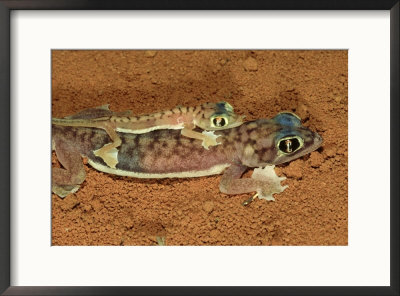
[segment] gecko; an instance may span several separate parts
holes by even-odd
[[[115,169],[118,162],[118,148],[122,142],[117,132],[128,133],[141,134],[160,129],[180,129],[183,136],[196,139],[202,140],[201,144],[206,150],[211,146],[218,145],[214,131],[226,129],[238,126],[243,123],[244,116],[235,114],[232,106],[226,102],[220,102],[216,103],[205,103],[201,105],[193,107],[185,107],[179,106],[174,109],[146,115],[133,116],[131,111],[116,112],[110,111],[108,105],[103,105],[98,107],[86,109],[74,115],[63,118],[52,118],[52,125],[100,128],[105,130],[110,138],[111,142],[94,151],[95,155],[102,158],[108,166]],[[202,132],[195,131],[196,126],[203,130]]]
[[[77,127],[52,125],[52,147],[62,167],[52,169],[52,191],[60,197],[76,192],[85,179],[85,172],[82,157],[86,157],[90,166],[102,172],[122,176],[141,178],[180,178],[209,176],[223,173],[220,182],[219,188],[222,193],[229,194],[238,194],[254,192],[259,199],[274,200],[273,194],[282,192],[287,186],[282,186],[281,182],[286,177],[278,177],[274,170],[274,166],[296,159],[314,151],[322,145],[322,137],[301,124],[300,118],[295,114],[288,112],[283,112],[270,119],[262,119],[246,122],[237,127],[216,131],[218,144],[207,150],[199,145],[200,140],[181,136],[178,130],[156,130],[142,134],[118,133],[122,143],[118,148],[118,163],[115,168],[108,166],[103,159],[95,155],[95,151],[110,141],[110,137],[104,130],[97,128]],[[254,168],[251,178],[241,178],[242,174],[249,168]]]

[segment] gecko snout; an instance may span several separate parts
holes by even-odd
[[[318,147],[321,146],[322,142],[323,142],[323,138],[317,133],[315,133],[314,141],[314,145]]]

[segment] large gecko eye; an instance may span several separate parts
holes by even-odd
[[[284,138],[279,141],[278,145],[277,145],[280,151],[286,154],[289,154],[294,152],[301,148],[304,144],[304,142],[300,137],[294,136],[290,136]]]
[[[216,116],[211,119],[212,126],[215,127],[225,127],[228,123],[228,119],[222,116]]]

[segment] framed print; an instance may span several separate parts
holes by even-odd
[[[264,294],[293,295],[317,293],[398,295],[398,201],[395,196],[398,158],[395,154],[397,117],[392,115],[398,106],[398,2],[341,3],[277,2],[203,6],[196,4],[102,2],[93,5],[82,2],[61,3],[5,1],[1,3],[2,23],[2,106],[5,110],[2,147],[5,195],[1,200],[2,264],[1,292],[5,295],[118,294]],[[187,9],[227,9],[223,10],[191,10]]]

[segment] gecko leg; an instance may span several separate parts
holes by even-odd
[[[63,198],[69,194],[76,192],[79,189],[80,185],[84,180],[86,176],[81,156],[80,154],[73,145],[69,144],[62,140],[54,139],[55,149],[57,157],[60,162],[64,168],[52,168],[52,192]]]
[[[101,148],[92,152],[97,156],[101,158],[102,158],[107,165],[112,168],[116,168],[116,164],[118,163],[118,151],[117,147],[121,145],[122,142],[120,137],[118,135],[113,127],[109,124],[103,124],[105,125],[101,126],[107,133],[108,134],[112,141],[112,142],[105,145]]]
[[[270,184],[266,187],[257,188],[257,193],[253,196],[253,200],[256,197],[270,201],[274,201],[275,200],[272,194],[276,193],[280,193],[284,191],[288,186],[286,185],[282,186],[280,182],[286,179],[286,177],[281,177],[277,176],[274,169],[275,165],[271,165],[264,168],[255,168],[251,177],[252,179],[257,180],[261,182],[266,182]]]
[[[202,145],[206,150],[210,149],[207,147],[211,146],[215,146],[221,144],[216,141],[216,139],[220,136],[214,134],[214,131],[204,131],[201,133],[195,131],[189,128],[185,127],[181,130],[181,134],[184,136],[191,138],[202,140]]]
[[[272,194],[281,192],[288,186],[283,186],[279,183],[286,178],[284,177],[278,177],[275,173],[274,166],[267,166],[263,169],[259,168],[254,169],[253,173],[251,178],[240,179],[241,176],[246,169],[246,166],[234,164],[227,169],[221,179],[220,186],[220,191],[227,194],[239,194],[257,191],[256,195],[252,197],[252,201],[257,195],[261,199],[274,200]],[[245,202],[247,205],[251,201],[249,200]]]

